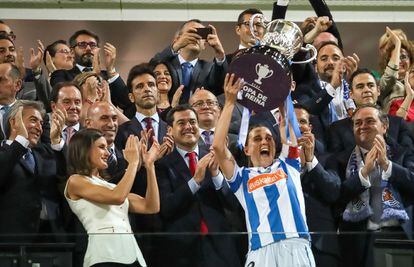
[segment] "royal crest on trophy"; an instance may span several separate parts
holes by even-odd
[[[277,20],[269,21],[261,14],[255,14],[250,19],[250,30],[253,36],[257,41],[259,45],[241,51],[236,55],[229,68],[229,72],[243,78],[245,83],[238,96],[239,103],[251,110],[258,112],[274,109],[286,100],[291,88],[291,75],[290,64],[298,64],[307,63],[315,59],[317,53],[316,48],[309,44],[303,47],[303,35],[300,29],[295,23],[285,20]],[[312,56],[305,61],[291,61],[295,54],[300,51],[312,51]],[[264,34],[262,39],[255,35],[255,28],[259,22],[264,28]]]

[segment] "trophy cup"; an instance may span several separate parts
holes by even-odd
[[[267,21],[262,14],[254,14],[249,20],[251,34],[261,44],[244,50],[241,50],[230,64],[229,71],[244,79],[245,83],[238,97],[239,103],[251,110],[258,112],[274,109],[284,102],[290,92],[291,84],[291,74],[290,65],[307,63],[315,59],[317,54],[316,48],[309,44],[303,47],[303,35],[300,29],[295,23],[289,21],[278,19],[280,20]],[[312,56],[308,59],[304,61],[292,61],[293,56],[300,51],[311,51]],[[265,28],[264,35],[262,39],[255,35],[255,28],[258,24]]]

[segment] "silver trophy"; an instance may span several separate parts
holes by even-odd
[[[302,61],[289,61],[293,64],[300,64],[307,63],[315,59],[317,55],[317,51],[315,47],[311,44],[307,44],[306,47],[302,47],[303,43],[303,35],[299,27],[295,23],[286,20],[280,19],[269,21],[261,14],[254,14],[250,19],[250,30],[254,38],[259,41],[261,45],[264,45],[275,49],[285,56],[289,60],[291,60],[296,53],[300,51],[312,51],[312,55],[309,59]],[[255,31],[254,28],[256,23],[262,24],[265,30],[265,33],[262,39],[255,35]]]

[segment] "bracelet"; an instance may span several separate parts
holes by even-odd
[[[397,67],[392,67],[388,64],[387,63],[387,67],[391,69],[392,70],[397,71],[400,69]]]

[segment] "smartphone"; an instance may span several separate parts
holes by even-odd
[[[200,36],[201,36],[202,39],[207,39],[208,34],[212,34],[212,28],[208,27],[204,27],[206,28],[196,28],[197,32],[196,33]]]

